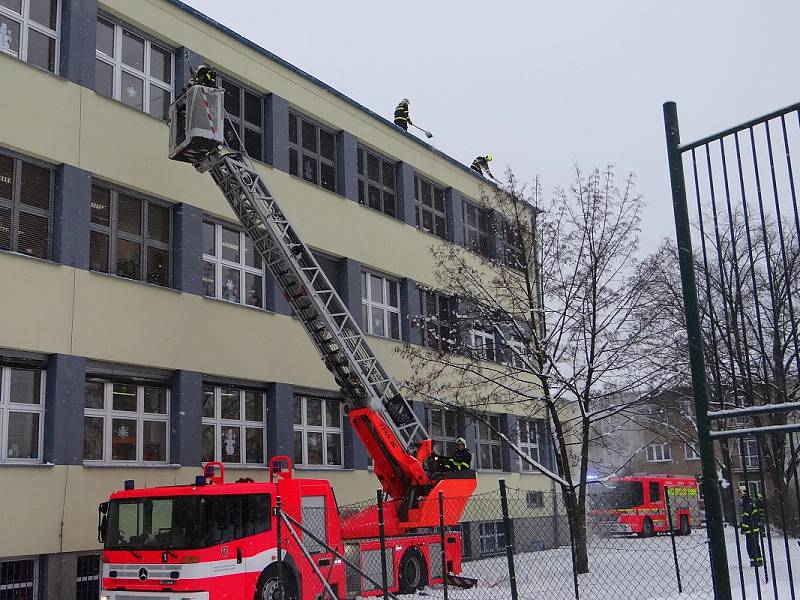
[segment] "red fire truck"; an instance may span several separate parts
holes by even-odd
[[[590,529],[602,535],[625,534],[635,534],[641,537],[649,537],[669,530],[669,521],[667,511],[667,500],[671,509],[672,529],[681,535],[689,535],[692,527],[700,524],[698,484],[695,478],[662,475],[611,478],[606,482],[589,483],[589,505],[588,522]]]
[[[284,456],[270,460],[270,482],[225,482],[223,464],[211,462],[193,484],[137,490],[132,481],[100,506],[99,534],[104,543],[102,593],[103,600],[216,600],[232,598],[280,600],[278,580],[283,581],[283,600],[314,600],[327,597],[342,598],[380,593],[373,582],[382,580],[377,508],[373,506],[349,515],[340,515],[329,481],[293,478],[291,462]],[[295,231],[246,154],[226,146],[223,89],[193,84],[170,108],[170,159],[191,163],[200,173],[209,172],[231,207],[339,387],[353,427],[373,459],[373,468],[387,498],[383,505],[388,557],[386,563],[390,592],[412,592],[423,585],[448,579],[459,585],[475,582],[457,577],[461,567],[461,539],[458,533],[437,534],[440,501],[445,505],[444,526],[457,525],[476,483],[474,470],[444,473],[438,468],[432,441],[413,409],[371,349],[361,329],[307,247]],[[282,508],[280,518],[273,509],[279,501]]]

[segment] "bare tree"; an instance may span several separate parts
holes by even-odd
[[[576,167],[571,187],[556,190],[550,200],[544,198],[538,181],[530,189],[520,185],[509,171],[504,189],[497,189],[483,201],[496,207],[486,245],[479,235],[466,237],[471,252],[452,244],[431,248],[435,266],[436,290],[422,289],[423,312],[417,324],[423,329],[424,347],[408,345],[401,350],[413,365],[413,377],[406,383],[412,392],[431,398],[444,398],[448,404],[474,412],[500,409],[532,417],[547,416],[557,472],[574,535],[578,572],[588,572],[585,517],[590,443],[597,422],[614,416],[630,405],[646,401],[665,378],[665,366],[641,356],[650,330],[640,318],[648,312],[650,273],[637,262],[640,215],[643,204],[630,175],[618,187],[612,167],[586,174]]]

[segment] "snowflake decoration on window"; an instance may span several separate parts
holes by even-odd
[[[123,425],[118,428],[117,433],[119,437],[123,439],[127,438],[129,434],[129,430],[127,426]]]
[[[131,98],[136,98],[137,94],[137,91],[134,86],[129,86],[126,91],[127,95]]]

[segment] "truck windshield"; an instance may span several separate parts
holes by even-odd
[[[109,550],[156,550],[201,548],[223,543],[270,530],[270,510],[271,498],[267,493],[244,495],[194,496],[135,498],[110,501],[105,548]]]
[[[643,504],[643,494],[641,482],[631,481],[618,482],[612,487],[607,487],[601,484],[596,484],[592,485],[589,492],[592,502],[591,507],[594,509],[623,509],[632,508]]]

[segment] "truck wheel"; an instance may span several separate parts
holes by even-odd
[[[398,573],[399,594],[411,594],[424,587],[427,583],[427,573],[425,560],[420,551],[416,548],[411,548],[405,552],[400,562]]]
[[[642,526],[642,530],[640,534],[640,537],[646,538],[654,536],[655,534],[654,526],[652,521],[649,517],[644,519]]]
[[[278,582],[278,572],[277,568],[273,566],[266,569],[261,575],[259,579],[254,600],[280,600],[280,596]],[[298,600],[297,587],[293,574],[284,566],[283,573],[283,600]]]
[[[681,515],[679,523],[679,535],[684,536],[690,535],[691,529],[688,516],[686,515]]]

